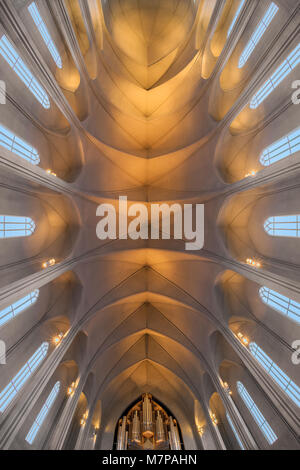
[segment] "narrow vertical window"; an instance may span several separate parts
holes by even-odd
[[[298,214],[296,215],[278,216],[274,216],[270,217],[266,220],[264,224],[264,228],[268,235],[272,236],[283,237],[289,237],[300,238],[300,215]]]
[[[37,150],[29,144],[22,139],[17,136],[12,132],[0,124],[0,145],[15,154],[21,157],[31,163],[37,165],[40,161],[39,155]]]
[[[14,216],[4,215],[0,215],[0,239],[6,238],[25,237],[32,235],[35,229],[35,224],[33,220],[28,217]]]
[[[297,322],[300,323],[300,304],[297,302],[275,291],[264,286],[260,288],[259,293],[261,298],[264,303],[280,313]]]
[[[277,384],[293,401],[297,406],[300,406],[300,389],[278,366],[255,342],[250,342],[249,348],[252,354],[261,365],[273,379]]]
[[[60,382],[57,382],[54,386],[47,399],[35,420],[26,437],[26,441],[31,445],[34,441],[38,432],[42,425],[52,406],[59,392],[60,386]]]
[[[277,87],[290,73],[300,62],[300,42],[296,47],[281,64],[275,71],[271,77],[270,77],[253,97],[250,103],[250,109],[256,109]]]
[[[260,159],[261,165],[268,166],[292,155],[299,151],[300,151],[300,127],[282,138],[275,142],[265,149],[263,151],[261,155]]]
[[[11,381],[0,394],[0,412],[4,412],[8,406],[23,387],[26,383],[30,377],[43,361],[47,354],[49,346],[49,342],[44,342],[31,357]]]
[[[230,26],[227,33],[227,38],[229,37],[233,29],[238,17],[239,17],[240,14],[242,9],[245,2],[245,0],[241,0],[237,10]]]
[[[261,412],[242,383],[237,381],[237,388],[238,392],[245,404],[249,410],[253,418],[262,432],[264,436],[271,446],[277,439],[276,435],[269,424],[266,420]]]
[[[46,93],[42,87],[38,82],[12,45],[6,36],[7,35],[3,35],[0,40],[0,53],[10,66],[14,72],[15,72],[25,85],[45,109],[50,109],[50,102],[48,97]]]
[[[35,3],[36,2],[32,2],[28,8],[29,11],[32,17],[34,22],[38,29],[51,55],[58,68],[62,69],[62,61],[57,49],[42,18]]]
[[[26,310],[33,305],[36,301],[39,295],[39,291],[37,288],[36,290],[27,295],[11,305],[4,309],[5,310],[0,311],[0,327],[7,323]]]
[[[258,25],[246,46],[241,55],[238,64],[238,68],[242,68],[246,63],[250,57],[254,50],[257,45],[266,31],[271,22],[276,14],[279,8],[272,2],[266,13]]]
[[[228,413],[226,413],[226,417],[231,428],[239,445],[239,446],[242,450],[246,450],[245,449],[238,434],[236,430]]]

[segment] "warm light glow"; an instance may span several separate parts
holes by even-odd
[[[200,437],[202,437],[205,431],[205,430],[203,426],[198,426],[198,430]]]
[[[246,346],[248,346],[249,342],[249,339],[246,337],[240,332],[237,335],[237,336],[241,343],[245,345]]]
[[[82,417],[80,421],[80,425],[83,426],[85,426],[88,416],[88,411],[86,411],[84,415]]]
[[[212,421],[214,425],[217,425],[218,423],[218,421],[216,417],[215,413],[211,413],[211,414],[210,416]]]
[[[48,174],[53,176],[57,176],[56,173],[54,173],[51,169],[47,169],[46,172]]]
[[[59,345],[61,341],[63,338],[64,334],[62,332],[60,333],[56,336],[53,338],[53,342],[55,345]]]
[[[247,258],[246,261],[247,264],[254,267],[259,268],[261,267],[261,263],[260,262],[255,260],[251,258]]]
[[[76,385],[75,382],[71,382],[73,383],[68,387],[67,392],[67,393],[69,396],[73,396],[73,393],[74,395],[76,389]]]
[[[53,257],[52,259],[51,259],[47,261],[42,264],[42,266],[45,270],[47,268],[55,265],[56,261]]]
[[[257,171],[255,170],[251,170],[251,171],[246,174],[245,173],[245,178],[249,177],[253,176],[252,177],[256,175]]]

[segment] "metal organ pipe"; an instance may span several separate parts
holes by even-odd
[[[133,419],[132,430],[132,440],[135,441],[140,442],[141,440],[141,436],[140,421],[138,412],[137,409],[134,413]]]
[[[124,416],[121,423],[119,424],[118,439],[117,446],[117,450],[126,450],[127,445],[126,444],[126,423],[127,419],[126,416]]]
[[[153,449],[167,450],[171,448],[173,450],[181,450],[181,444],[178,425],[176,420],[157,402],[153,399],[152,395],[148,393],[144,393],[139,400],[129,409],[128,413],[119,420],[118,425],[117,443],[116,448],[119,450],[128,450],[140,449],[155,450]]]
[[[149,398],[148,394],[146,394],[143,401],[143,406],[142,411],[143,409],[143,435],[147,438],[151,437],[153,436],[152,423],[152,403],[150,399]]]
[[[174,421],[175,421],[172,417],[171,415],[169,420],[170,424],[170,442],[171,450],[181,450],[181,446],[180,441],[179,434],[177,426]]]
[[[163,420],[160,411],[157,412],[156,425],[156,441],[159,442],[164,441],[165,439],[165,434]]]

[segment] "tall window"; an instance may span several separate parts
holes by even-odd
[[[250,103],[250,109],[256,109],[289,74],[300,62],[300,42],[296,47],[275,71],[271,77],[270,77],[253,97]]]
[[[247,390],[241,382],[237,382],[237,388],[238,392],[245,404],[249,410],[252,416],[262,432],[264,436],[271,446],[277,439],[276,435],[251,397]]]
[[[258,25],[242,53],[239,60],[238,68],[242,68],[246,63],[250,57],[254,50],[257,45],[266,31],[272,20],[276,14],[279,8],[275,5],[276,4],[272,2],[266,13]]]
[[[264,286],[260,288],[259,293],[262,301],[266,304],[277,311],[300,324],[300,304],[297,302],[275,291]]]
[[[264,226],[265,231],[271,236],[284,237],[293,237],[300,238],[300,216],[298,213],[297,215],[275,216],[270,217],[265,221]]]
[[[236,430],[228,413],[226,413],[226,417],[231,428],[239,445],[242,450],[246,450],[245,449]]]
[[[50,107],[50,102],[48,97],[46,93],[42,87],[38,82],[12,45],[6,36],[7,35],[3,35],[0,40],[0,53],[14,71],[44,108],[49,109]]]
[[[44,342],[31,357],[16,375],[0,394],[0,412],[4,412],[8,406],[12,401],[17,394],[23,387],[33,373],[38,367],[46,356],[48,351],[49,346],[49,342]]]
[[[43,20],[34,1],[32,2],[28,8],[29,11],[47,47],[52,57],[58,68],[62,69],[62,61],[57,49],[53,41]]]
[[[40,162],[38,151],[33,147],[0,124],[0,145],[33,164],[36,165]]]
[[[227,38],[229,37],[236,22],[238,17],[239,16],[245,2],[245,0],[241,0],[237,10],[230,26],[227,33]]]
[[[249,348],[252,354],[267,372],[275,381],[284,392],[292,399],[294,403],[300,406],[300,389],[278,366],[255,342],[250,342]]]
[[[24,311],[35,303],[39,295],[39,291],[37,288],[36,290],[32,292],[26,296],[22,298],[13,304],[4,309],[5,310],[0,311],[0,327],[7,323],[18,315],[22,312],[24,312]]]
[[[35,223],[31,218],[27,217],[0,215],[0,239],[5,238],[24,237],[32,235],[35,229]]]
[[[263,151],[261,155],[260,159],[261,165],[268,166],[274,163],[292,155],[300,150],[300,128],[299,128],[275,142],[265,149]]]
[[[59,392],[60,386],[60,382],[57,382],[54,386],[48,397],[46,401],[35,420],[26,437],[26,441],[30,444],[32,444],[37,434],[52,406]]]

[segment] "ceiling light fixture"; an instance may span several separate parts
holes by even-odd
[[[73,383],[68,387],[67,391],[67,395],[69,396],[73,396],[75,392],[76,388],[76,384],[75,382],[71,382]]]
[[[246,261],[247,264],[253,267],[259,268],[261,267],[261,263],[260,262],[255,260],[251,258],[247,258]]]
[[[231,391],[229,386],[227,382],[223,382],[223,384],[222,384],[225,391],[228,395],[232,395],[232,391]]]
[[[251,171],[246,174],[245,173],[245,178],[252,177],[254,177],[256,175],[257,171],[255,170],[251,170]]]
[[[50,259],[42,264],[42,267],[45,269],[49,267],[54,266],[56,264],[56,260],[53,258]]]
[[[88,416],[88,411],[86,411],[84,415],[82,417],[80,421],[80,425],[83,426],[85,426]]]
[[[245,337],[240,331],[237,335],[238,338],[243,345],[248,346],[249,342],[249,339],[246,337]]]
[[[216,415],[215,413],[211,413],[210,416],[213,424],[216,425],[218,424],[218,418],[217,420]]]
[[[48,174],[52,176],[56,176],[55,177],[57,176],[56,173],[54,173],[51,169],[47,169],[46,172]]]
[[[60,344],[64,336],[65,335],[61,332],[53,338],[53,342],[57,347]]]

